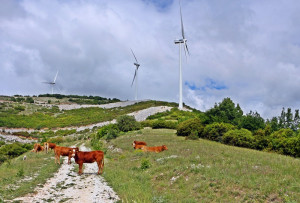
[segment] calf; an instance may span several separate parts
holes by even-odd
[[[142,146],[146,146],[147,145],[146,142],[140,141],[133,141],[133,143],[132,144],[134,149],[141,149],[136,147],[139,146],[141,147]]]
[[[146,146],[144,145],[136,145],[135,144],[134,149],[142,149],[142,147]]]
[[[60,156],[68,156],[68,164],[72,163],[71,162],[71,159],[73,151],[74,150],[79,149],[77,148],[73,148],[65,147],[57,146],[54,148],[55,156],[55,163],[61,164],[60,163]]]
[[[83,163],[90,163],[97,162],[98,168],[98,174],[102,174],[103,173],[104,163],[104,155],[103,151],[94,151],[86,152],[80,151],[77,149],[75,150],[73,150],[73,154],[72,155],[74,158],[76,163],[79,164],[79,174],[82,174],[82,171]]]
[[[44,148],[47,154],[49,149],[49,148],[53,150],[55,149],[56,145],[57,144],[46,142],[44,144]]]
[[[165,150],[167,150],[169,149],[165,146],[167,145],[163,145],[161,146],[150,147],[144,146],[143,145],[142,150],[145,152],[149,151],[150,152],[154,152],[158,153]]]
[[[40,143],[36,143],[35,142],[33,151],[36,152],[36,153],[44,150],[44,147],[39,144]]]

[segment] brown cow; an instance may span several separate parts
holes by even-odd
[[[141,149],[136,147],[137,145],[142,146],[146,146],[147,145],[146,142],[140,141],[133,141],[133,143],[132,144],[134,149]]]
[[[72,163],[71,162],[71,159],[73,151],[74,150],[79,149],[77,148],[62,147],[57,145],[56,146],[54,149],[55,155],[55,163],[61,164],[60,163],[60,156],[68,156],[68,164]]]
[[[44,147],[39,144],[40,143],[35,143],[34,146],[33,152],[37,152],[36,153],[44,150]]]
[[[142,147],[146,146],[144,145],[136,145],[135,144],[134,149],[142,149]]]
[[[47,154],[49,149],[49,148],[53,150],[55,149],[56,145],[57,144],[46,142],[44,144],[44,148]]]
[[[142,150],[145,152],[149,151],[150,152],[154,152],[158,153],[165,150],[167,150],[169,149],[165,146],[167,145],[163,145],[161,146],[150,147],[144,146],[143,145]]]
[[[72,155],[74,158],[76,163],[79,164],[79,174],[82,174],[82,171],[83,163],[90,163],[97,162],[98,168],[98,174],[102,174],[103,173],[104,163],[104,155],[103,151],[93,151],[87,152],[79,151],[78,148],[75,150],[73,150],[73,154]]]

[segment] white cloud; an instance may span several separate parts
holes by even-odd
[[[173,41],[181,36],[180,25],[179,6],[177,1],[135,0],[130,1],[114,0],[92,1],[62,1],[2,0],[0,11],[0,94],[40,94],[50,92],[50,88],[40,82],[51,80],[59,69],[57,81],[62,93],[69,94],[97,95],[130,100],[134,98],[134,88],[130,87],[134,72],[134,60],[129,48],[133,49],[141,65],[139,72],[139,98],[173,101],[178,102],[178,47]],[[191,90],[184,84],[184,103],[205,111],[226,97],[230,97],[235,103],[239,103],[244,112],[257,111],[265,117],[277,116],[283,107],[299,108],[300,92],[296,89],[299,85],[300,49],[299,2],[278,0],[274,1],[240,1],[222,2],[214,0],[197,1],[193,0],[182,0],[183,19],[191,57],[183,61],[183,81],[203,88],[209,79],[225,86],[219,89],[209,88],[202,90]]]

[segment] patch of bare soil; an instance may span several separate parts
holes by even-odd
[[[75,171],[74,166],[78,164],[75,164],[73,159],[70,165],[67,164],[67,158],[65,157],[62,165],[56,174],[51,178],[47,181],[43,187],[37,187],[34,194],[29,194],[23,197],[16,198],[15,201],[19,200],[19,201],[31,203],[36,202],[78,202],[82,203],[86,202],[101,203],[109,203],[118,201],[120,199],[110,186],[109,187],[102,176],[97,175],[98,167],[96,162],[88,164],[84,164],[84,169],[82,175],[78,175],[78,171]],[[82,145],[80,148],[81,151],[90,151],[89,149]],[[105,172],[105,166],[104,169]]]

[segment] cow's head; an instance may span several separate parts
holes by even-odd
[[[134,140],[132,144],[134,148],[136,144],[136,141],[135,142]]]
[[[163,150],[168,150],[168,149],[166,145],[162,145],[162,150],[165,151]]]
[[[71,155],[71,157],[75,157],[76,153],[80,150],[79,149],[77,146],[76,148],[72,148],[70,151]]]

